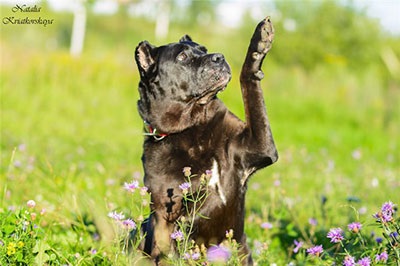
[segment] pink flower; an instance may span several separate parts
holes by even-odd
[[[124,219],[125,217],[123,213],[117,213],[115,210],[114,212],[110,212],[108,213],[108,217],[112,218],[113,219],[119,221]]]
[[[301,240],[300,242],[296,240],[294,240],[295,248],[293,250],[294,253],[298,253],[298,252],[303,245],[304,244]]]
[[[337,243],[341,242],[344,238],[342,234],[343,234],[343,230],[340,228],[331,228],[327,235],[327,238],[330,238],[332,243]]]
[[[369,266],[371,265],[371,261],[369,257],[364,257],[366,258],[363,258],[357,261],[357,265],[362,266]]]
[[[355,261],[354,257],[347,255],[342,263],[343,265],[344,266],[355,266],[356,264],[355,265]]]
[[[319,257],[322,252],[324,251],[322,245],[317,245],[319,246],[314,246],[310,248],[307,249],[307,253],[314,256]]]
[[[273,228],[273,225],[272,224],[268,222],[265,222],[261,224],[261,228],[265,229],[269,229]]]
[[[177,240],[175,241],[180,241],[184,239],[184,235],[182,231],[179,230],[174,232],[170,235],[171,239]]]
[[[375,258],[376,263],[377,262],[381,262],[386,263],[386,262],[388,259],[388,255],[386,251],[382,252],[381,254],[377,254]]]
[[[131,219],[127,219],[123,221],[122,220],[122,225],[125,229],[129,230],[136,229],[136,223]]]
[[[130,183],[125,182],[124,185],[124,189],[130,192],[134,192],[138,187],[139,189],[139,182],[136,180],[134,180]]]
[[[36,206],[36,202],[34,200],[31,200],[27,201],[27,204],[28,208],[34,208]]]
[[[231,254],[230,250],[225,247],[221,246],[211,246],[207,251],[207,260],[211,262],[227,262],[231,256]]]
[[[358,233],[360,230],[362,226],[359,222],[354,222],[349,224],[348,225],[348,229],[353,232],[356,233]]]
[[[180,185],[179,186],[179,187],[182,191],[183,194],[187,194],[191,186],[191,183],[187,182],[184,183]]]

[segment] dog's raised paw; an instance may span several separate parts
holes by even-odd
[[[252,42],[256,44],[255,48],[256,52],[265,55],[270,49],[271,48],[274,37],[274,30],[270,17],[267,17],[257,25],[255,32],[252,39]]]

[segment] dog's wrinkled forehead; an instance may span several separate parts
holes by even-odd
[[[183,61],[189,58],[190,57],[192,58],[201,56],[207,54],[207,49],[203,46],[191,41],[183,41],[185,42],[174,43],[166,45],[159,47],[159,60],[160,62],[167,61]]]

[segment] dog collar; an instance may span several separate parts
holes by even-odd
[[[165,137],[169,135],[165,133],[158,133],[156,128],[152,127],[150,123],[146,121],[144,121],[144,125],[145,133],[142,133],[147,136],[152,136],[156,141],[160,141],[165,138]]]

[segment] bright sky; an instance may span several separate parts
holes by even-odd
[[[397,35],[400,35],[400,0],[354,0],[354,3],[361,8],[366,8],[368,15],[374,18],[378,18],[383,27],[390,32]],[[246,9],[249,9],[252,14],[257,17],[262,17],[263,15],[257,7],[257,2],[261,2],[262,0],[226,0],[222,2],[217,10],[219,17],[228,24],[234,26],[240,23],[240,19]],[[96,10],[101,13],[108,13],[115,12],[117,8],[115,0],[99,0],[95,7]],[[77,0],[48,0],[49,4],[56,10],[67,9],[72,9]],[[0,0],[0,3],[10,5],[15,5],[15,3],[26,4],[30,5],[40,2],[36,0]],[[156,1],[147,1],[151,7],[154,7]],[[263,0],[263,2],[271,2],[271,0]],[[338,0],[341,1],[346,2],[346,0]],[[180,1],[185,2],[185,0],[181,0]]]

